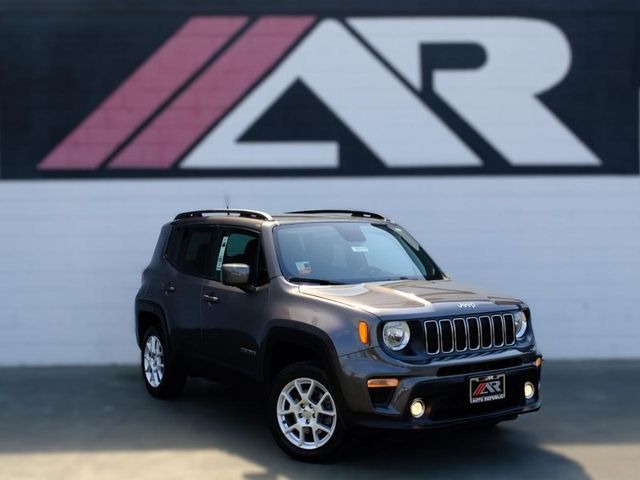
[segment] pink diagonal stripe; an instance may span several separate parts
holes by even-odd
[[[109,163],[110,168],[167,169],[174,165],[199,138],[209,129],[284,55],[289,48],[313,23],[314,17],[300,16],[296,17],[262,17],[215,62],[210,66],[142,132]]]
[[[193,17],[173,35],[60,143],[37,165],[40,170],[92,170],[97,169],[118,146],[181,85],[216,52],[223,46],[226,41],[246,23],[246,17]]]

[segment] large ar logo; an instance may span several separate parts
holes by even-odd
[[[39,164],[40,170],[150,169],[165,170],[173,167],[221,172],[230,169],[337,169],[343,160],[338,138],[287,139],[286,121],[281,131],[267,128],[259,139],[247,134],[294,88],[304,87],[385,169],[421,168],[427,173],[430,169],[447,167],[477,170],[485,165],[484,151],[491,151],[501,158],[506,168],[599,166],[601,160],[538,97],[560,83],[570,70],[572,53],[563,32],[547,21],[518,18],[474,18],[468,17],[315,19],[311,17],[264,17],[251,21],[242,17],[192,17]],[[428,53],[441,46],[449,46],[452,58],[461,51],[467,60],[459,64],[433,60]],[[306,117],[303,128],[313,137],[314,121]],[[270,118],[268,124],[278,124],[278,118]]]

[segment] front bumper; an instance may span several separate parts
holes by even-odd
[[[353,425],[377,428],[414,430],[452,426],[461,424],[490,422],[514,418],[518,415],[538,410],[541,405],[539,393],[540,368],[534,363],[539,356],[534,350],[523,352],[517,349],[486,353],[443,360],[436,359],[427,365],[408,365],[390,358],[378,349],[374,348],[341,358],[342,376],[339,380],[341,385],[346,409],[345,416],[348,422]],[[506,395],[504,399],[477,404],[470,404],[469,378],[504,373]],[[398,387],[387,389],[385,393],[378,389],[369,389],[366,382],[370,378],[390,378],[398,378],[400,382]],[[417,398],[422,399],[426,406],[424,416],[414,419],[409,412],[410,403]],[[530,399],[524,399],[524,382],[531,382],[536,388],[535,395]]]

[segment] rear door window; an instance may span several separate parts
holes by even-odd
[[[207,266],[212,253],[216,249],[217,231],[215,227],[202,226],[184,227],[184,234],[180,244],[180,249],[177,262],[177,268],[186,274],[200,276],[205,276],[207,270]]]

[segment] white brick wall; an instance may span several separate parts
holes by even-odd
[[[224,193],[230,193],[233,206],[277,212],[291,209],[329,207],[360,208],[383,212],[408,228],[452,277],[525,298],[532,307],[539,345],[548,358],[603,358],[640,357],[640,324],[637,307],[640,265],[640,179],[633,177],[542,176],[538,177],[383,178],[375,179],[145,180],[0,182],[0,365],[125,363],[136,362],[132,308],[141,270],[149,260],[160,226],[178,211],[222,206]]]

